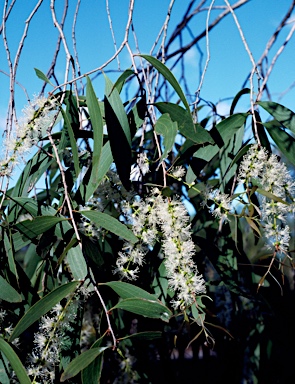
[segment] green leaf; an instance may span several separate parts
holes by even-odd
[[[270,199],[284,204],[289,205],[286,201],[279,197],[271,193],[260,188],[258,188],[257,187],[256,192]]]
[[[166,113],[159,118],[155,125],[155,130],[156,132],[164,137],[164,143],[163,141],[164,149],[163,153],[162,155],[159,161],[161,161],[160,162],[166,158],[171,150],[172,150],[178,130],[177,127],[177,123],[172,121],[168,113]]]
[[[53,86],[54,88],[54,84],[52,84],[46,75],[40,70],[36,68],[34,68],[36,74],[38,78],[39,78],[49,84]]]
[[[100,354],[81,372],[82,383],[84,384],[95,383],[99,383],[100,381],[101,374],[103,363],[103,352]],[[91,349],[100,347],[104,337],[104,335],[103,335],[92,344]]]
[[[93,130],[93,136],[94,142],[93,146],[92,169],[90,179],[90,183],[96,187],[98,183],[99,174],[99,170],[100,166],[99,165],[101,156],[103,140],[103,121],[99,105],[98,100],[96,96],[91,82],[88,76],[87,79],[86,98],[90,119]]]
[[[247,113],[238,113],[233,115],[232,115],[222,121],[216,125],[215,129],[210,131],[211,134],[216,143],[215,145],[208,145],[198,149],[194,154],[193,157],[202,159],[208,162],[213,159],[213,158],[219,151],[219,149],[227,145],[229,141],[234,135],[244,124],[248,115]]]
[[[191,140],[195,143],[200,144],[206,143],[210,143],[214,144],[213,140],[209,133],[199,124],[194,124],[190,111],[186,110],[180,106],[176,104],[167,102],[159,102],[154,104],[162,114],[167,113],[170,115],[171,120],[178,123],[178,128],[181,134]]]
[[[86,217],[94,223],[99,227],[103,227],[103,228],[132,243],[136,243],[139,239],[134,235],[132,231],[130,230],[123,224],[113,217],[107,214],[97,211],[93,211],[89,210],[87,211],[80,211],[80,213]]]
[[[162,338],[162,332],[158,331],[144,331],[146,332],[141,332],[125,336],[118,339],[119,341],[127,339],[146,340],[153,340],[158,338]]]
[[[13,303],[20,302],[22,301],[22,297],[20,295],[4,278],[0,275],[0,299],[4,300],[5,301]]]
[[[157,300],[150,300],[143,298],[129,298],[127,299],[123,299],[118,302],[111,310],[119,308],[136,314],[151,318],[157,318],[169,323],[169,320],[172,315],[171,311],[165,306]]]
[[[77,178],[80,172],[79,162],[79,158],[77,145],[73,130],[68,116],[66,112],[61,108],[61,112],[63,116],[64,122],[64,128],[67,132],[69,136],[71,147],[71,152],[73,157],[74,167],[76,175],[76,179]]]
[[[130,69],[127,69],[122,73],[116,81],[114,85],[114,89],[115,87],[120,94],[126,79],[128,78],[133,75],[134,75],[134,71]]]
[[[263,123],[271,137],[285,157],[294,165],[295,165],[295,139],[277,125],[276,121],[272,121],[272,122]]]
[[[235,96],[231,105],[230,111],[230,115],[232,115],[237,104],[242,95],[251,93],[249,88],[245,88],[243,89],[237,93],[237,95]]]
[[[87,183],[87,185],[82,184],[81,186],[80,184],[80,191],[82,194],[82,196],[84,196],[83,189],[86,189],[85,196],[85,201],[87,202],[94,192],[98,187],[100,183],[109,169],[113,161],[112,150],[111,152],[110,142],[108,141],[102,148],[102,149],[97,175],[97,184],[91,183]]]
[[[70,248],[67,255],[67,262],[69,266],[71,272],[75,280],[84,280],[86,276],[88,271],[87,269],[87,265],[82,251],[79,245]]]
[[[18,379],[20,384],[31,384],[31,382],[27,374],[25,369],[20,360],[18,356],[14,351],[12,347],[0,336],[0,349],[4,354],[9,361],[13,370],[15,373]]]
[[[130,130],[126,113],[122,102],[118,91],[114,86],[110,80],[106,75],[104,75],[105,79],[105,97],[106,97],[120,124],[120,125],[123,130],[129,144],[131,147],[131,139]]]
[[[286,107],[280,104],[270,101],[261,101],[257,103],[259,105],[263,108],[285,127],[289,129],[294,133],[295,133],[295,113]]]
[[[12,243],[12,238],[10,230],[9,232],[9,238],[6,232],[4,232],[4,244],[5,250],[8,260],[9,268],[10,270],[16,278],[18,282],[18,275],[14,257],[12,246],[11,241]]]
[[[123,185],[128,191],[131,185],[130,178],[130,174],[132,162],[131,153],[131,135],[127,116],[117,90],[112,88],[112,84],[108,78],[106,78],[106,91],[105,89],[106,96],[104,100],[105,108],[105,117],[110,144],[113,157],[117,170],[118,174]]]
[[[55,216],[57,212],[55,209],[50,206],[43,205],[39,205],[37,201],[31,198],[21,197],[15,197],[9,201],[11,208],[13,205],[13,203],[17,203],[20,207],[22,207],[25,212],[29,213],[34,217],[38,216],[38,214],[42,213],[42,215],[47,216]]]
[[[113,289],[121,298],[125,299],[130,298],[134,298],[138,297],[147,299],[148,300],[156,300],[156,296],[151,294],[144,290],[132,284],[124,282],[118,281],[113,281],[111,282],[103,283],[100,285],[106,285]]]
[[[59,222],[68,220],[62,217],[48,216],[39,216],[31,220],[25,220],[16,224],[15,226],[17,230],[18,230],[27,237],[27,238],[32,239],[45,232],[54,226]]]
[[[31,307],[19,321],[16,325],[8,341],[12,341],[25,331],[29,327],[36,321],[42,317],[64,298],[75,290],[80,281],[74,281],[63,285],[55,289],[41,299]]]
[[[183,103],[185,107],[189,112],[190,110],[189,105],[183,92],[178,82],[175,77],[172,73],[162,62],[155,58],[149,55],[138,55],[145,59],[161,73],[174,89]]]
[[[91,362],[95,360],[95,358],[105,351],[108,347],[101,347],[99,348],[92,348],[81,354],[71,361],[69,365],[66,368],[61,376],[61,382],[63,382],[75,376],[81,371],[87,367]]]
[[[223,120],[216,125],[216,129],[221,137],[224,145],[226,145],[228,142],[239,129],[245,124],[248,114],[249,113],[236,113]]]

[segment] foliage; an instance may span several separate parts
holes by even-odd
[[[271,157],[262,147],[250,145],[242,140],[249,113],[237,113],[215,123],[209,130],[195,123],[180,87],[169,69],[152,57],[145,56],[169,81],[184,103],[186,110],[175,104],[155,104],[161,113],[154,127],[150,121],[146,129],[142,128],[144,115],[139,118],[134,131],[130,119],[130,114],[145,98],[139,98],[135,104],[121,100],[118,90],[107,77],[104,102],[98,101],[88,77],[86,95],[77,97],[70,91],[50,95],[50,111],[39,110],[48,107],[38,106],[29,122],[31,131],[36,121],[45,118],[48,125],[46,134],[39,137],[40,147],[26,165],[15,187],[3,194],[1,250],[1,297],[7,308],[1,312],[3,338],[0,344],[8,381],[13,369],[20,382],[29,382],[24,367],[33,381],[52,380],[53,375],[63,381],[79,382],[85,376],[89,382],[95,382],[101,375],[103,356],[109,349],[123,357],[126,372],[143,378],[146,372],[131,372],[134,368],[126,357],[142,338],[149,340],[159,336],[172,339],[175,320],[183,322],[181,328],[191,326],[189,346],[203,334],[208,343],[213,343],[214,327],[223,329],[224,336],[229,335],[230,319],[218,321],[211,317],[201,276],[193,263],[197,263],[205,275],[208,295],[220,294],[220,287],[224,287],[241,302],[244,312],[249,305],[264,306],[262,297],[257,297],[254,290],[258,280],[258,288],[272,283],[281,284],[271,268],[274,263],[283,277],[293,262],[288,252],[289,237],[279,235],[278,223],[286,233],[286,219],[281,217],[283,204],[288,208],[287,213],[294,210],[294,183],[286,168],[280,167],[279,172],[286,175],[281,183],[285,192],[283,196],[276,185],[279,175],[266,189],[265,169],[259,174],[257,167],[271,158],[275,168],[281,164],[275,156]],[[268,111],[275,120],[260,125],[260,136],[264,125],[273,138],[292,130],[293,112],[273,102],[260,102],[259,106]],[[275,238],[270,248],[254,258],[247,251],[248,246],[242,238],[247,235],[247,242],[258,243],[263,230],[267,237],[266,223],[274,219]],[[271,257],[266,273],[258,274],[249,264]],[[240,165],[238,177],[246,189],[231,196],[227,193],[235,188],[238,163]],[[189,201],[194,215],[190,225],[180,199]],[[267,204],[281,206],[278,214],[261,213]],[[78,116],[82,110],[87,118],[87,129],[79,129]],[[141,332],[129,330],[131,318],[137,319]],[[100,299],[100,307],[88,306],[95,295]],[[294,162],[292,150],[286,151],[286,158]],[[4,171],[14,163],[10,160],[2,165]],[[179,251],[175,259],[171,258],[174,245]],[[120,277],[135,280],[132,284],[120,281]],[[263,333],[264,321],[261,316],[259,333]],[[180,262],[182,256],[190,266],[190,270]],[[8,329],[5,325],[8,317],[13,320]],[[195,287],[187,288],[198,275]],[[17,140],[22,142],[31,136],[27,134]],[[80,350],[80,333],[85,347]],[[61,123],[55,124],[58,114],[62,117]],[[191,230],[196,246],[189,240]],[[24,357],[32,349],[30,361]],[[20,354],[20,360],[14,360],[15,353]],[[174,336],[184,337],[179,330]],[[14,353],[8,343],[15,345]],[[175,272],[170,266],[176,263]],[[145,318],[155,319],[146,323]],[[57,337],[64,340],[57,343]]]
[[[26,155],[30,154],[14,187],[1,189],[0,284],[0,383],[99,383],[173,382],[173,375],[182,375],[182,381],[189,381],[188,364],[196,356],[212,364],[200,382],[255,382],[272,380],[269,366],[277,360],[282,342],[284,334],[277,332],[277,319],[290,332],[292,322],[294,253],[291,236],[294,231],[295,194],[294,169],[295,163],[294,112],[279,103],[253,98],[253,89],[244,88],[236,94],[227,117],[218,115],[214,104],[204,119],[199,119],[202,108],[209,105],[199,99],[192,104],[176,78],[164,62],[150,55],[137,55],[145,62],[141,70],[152,77],[149,86],[159,76],[174,96],[165,101],[151,100],[136,68],[128,69],[114,82],[104,73],[105,88],[97,97],[93,79],[87,76],[84,87],[78,93],[70,80],[63,89],[54,86],[49,78],[39,69],[35,69],[37,77],[52,88],[48,96],[36,97],[24,111],[24,119],[16,124],[15,131],[5,142],[6,154],[0,165],[1,177],[6,180]],[[250,94],[250,109],[234,112],[241,97]],[[138,91],[130,100],[124,92],[132,80],[137,82]],[[231,378],[223,366],[231,367]],[[183,368],[175,363],[182,360]]]

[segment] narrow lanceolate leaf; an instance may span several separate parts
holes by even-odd
[[[91,82],[88,76],[87,78],[86,97],[88,110],[93,131],[93,136],[94,142],[93,146],[92,169],[90,180],[91,184],[97,185],[98,180],[99,166],[101,155],[103,140],[103,121],[99,105],[98,100],[96,96]]]
[[[19,321],[16,325],[8,341],[12,341],[25,331],[29,327],[36,321],[38,320],[49,311],[65,297],[74,291],[80,282],[78,281],[74,281],[63,285],[55,289],[41,299],[31,307]]]
[[[161,73],[174,89],[183,103],[186,109],[189,111],[189,105],[183,92],[178,82],[175,77],[172,73],[162,62],[155,58],[149,55],[138,55],[145,59],[154,67]]]
[[[0,275],[0,299],[13,303],[20,302],[22,301],[22,299],[20,295],[4,278]]]
[[[82,383],[84,384],[95,383],[99,383],[100,381],[101,374],[103,362],[103,357],[104,353],[103,352],[97,356],[87,367],[82,370],[81,375]],[[100,347],[102,342],[104,338],[104,334],[92,344],[91,349]]]
[[[108,286],[114,290],[120,297],[124,299],[137,297],[144,298],[148,300],[156,300],[156,296],[149,293],[141,288],[129,283],[118,281],[113,281],[109,282],[100,284]]]
[[[251,93],[249,88],[245,88],[243,89],[237,93],[237,94],[234,98],[231,105],[230,110],[230,114],[231,116],[234,112],[234,110],[238,102],[242,95]]]
[[[120,93],[127,78],[133,75],[134,75],[134,71],[130,69],[127,69],[122,73],[116,81],[114,85],[114,86],[117,90]]]
[[[10,231],[8,231],[8,235],[5,231],[4,234],[4,244],[5,250],[8,260],[9,268],[10,270],[16,278],[18,282],[18,275],[14,257],[14,255],[12,247],[12,237]],[[9,233],[9,238],[8,236]]]
[[[110,80],[106,77],[105,98],[104,97],[105,117],[106,125],[112,153],[119,177],[124,187],[129,190],[131,185],[130,178],[130,172],[132,163],[131,150],[131,134],[128,119],[118,92],[116,88],[114,88]]]
[[[124,340],[127,339],[146,340],[151,340],[159,338],[163,337],[162,336],[162,332],[160,331],[144,331],[146,332],[141,332],[125,336],[118,339],[118,341]]]
[[[172,121],[168,113],[166,113],[160,117],[156,123],[155,128],[156,133],[160,134],[164,139],[163,141],[164,149],[163,153],[160,159],[160,162],[166,158],[171,150],[172,150],[178,130],[177,123]]]
[[[136,243],[139,239],[134,235],[132,231],[127,228],[126,225],[123,224],[113,217],[107,214],[100,212],[87,210],[89,211],[81,211],[79,212],[98,226],[103,228],[132,243]]]
[[[122,309],[142,316],[152,318],[157,318],[162,320],[168,322],[172,315],[171,311],[165,306],[157,300],[149,300],[142,298],[130,298],[124,299],[119,301],[111,310],[118,309]]]
[[[71,273],[75,280],[84,280],[88,272],[87,267],[87,265],[82,251],[80,247],[76,245],[75,247],[71,247],[68,252],[67,257],[67,262],[69,266]]]
[[[25,220],[16,224],[15,226],[17,230],[18,230],[29,239],[32,239],[45,232],[54,226],[59,222],[67,220],[67,219],[61,217],[49,216],[39,216],[31,220]]]
[[[275,195],[270,192],[264,190],[260,188],[258,188],[257,187],[256,192],[259,193],[264,196],[272,200],[280,202],[284,204],[289,205],[286,201],[279,197]]]
[[[80,190],[82,193],[82,195],[84,195],[83,191],[84,187],[86,190],[85,197],[85,201],[87,202],[97,188],[107,172],[110,168],[111,165],[113,161],[113,158],[110,145],[110,144],[109,140],[102,148],[101,156],[100,159],[99,164],[98,171],[96,175],[96,184],[94,183],[94,179],[92,179],[92,182],[87,184],[86,186],[83,184],[80,185]]]
[[[263,108],[270,114],[281,124],[285,127],[289,129],[294,133],[295,133],[295,113],[289,109],[280,104],[270,101],[261,101],[257,103]]]
[[[66,111],[64,111],[61,107],[61,112],[63,116],[64,122],[64,128],[67,132],[68,136],[70,140],[72,156],[73,156],[74,167],[75,171],[76,177],[77,178],[80,172],[79,162],[79,158],[77,144],[72,127],[68,116]]]
[[[269,122],[263,123],[271,137],[276,144],[280,150],[284,155],[291,163],[295,165],[295,139],[290,135],[282,129],[278,127],[276,121],[273,121]]]
[[[124,108],[123,104],[118,91],[114,86],[109,78],[105,75],[104,74],[105,80],[105,97],[106,97],[116,116],[124,132],[128,142],[130,146],[131,144],[131,138],[129,125],[127,115]]]
[[[49,84],[53,86],[54,86],[50,81],[46,75],[40,70],[36,68],[34,68],[36,74],[38,78],[39,78]]]
[[[95,358],[105,351],[108,347],[101,347],[97,348],[92,348],[81,354],[71,361],[70,363],[66,368],[61,377],[61,382],[63,382],[75,376],[84,369],[91,363],[95,360]]]
[[[18,356],[14,351],[12,347],[0,336],[0,350],[6,357],[10,363],[12,368],[16,375],[18,379],[20,384],[31,384],[31,382],[27,374],[25,369],[20,360]]]

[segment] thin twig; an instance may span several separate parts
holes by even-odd
[[[209,21],[212,8],[214,4],[215,0],[212,0],[212,1],[209,7],[206,20],[206,46],[207,56],[204,68],[198,88],[196,92],[196,100],[195,102],[196,106],[198,105],[200,92],[204,81],[205,75],[207,71],[210,59],[210,54],[209,35]],[[196,110],[197,112],[197,107]]]
[[[98,67],[87,72],[80,76],[75,77],[71,80],[66,81],[58,87],[54,88],[53,92],[60,87],[64,87],[77,81],[96,72],[100,71],[103,69],[115,59],[123,49],[128,41],[128,39],[130,28],[132,21],[133,12],[134,6],[134,1],[136,0],[130,0],[129,7],[129,12],[128,19],[125,30],[125,35],[123,40],[119,48],[118,49],[108,60]]]
[[[115,50],[116,53],[118,51],[116,41],[114,32],[113,28],[111,15],[110,12],[109,4],[109,0],[106,0],[106,8],[109,24],[112,37]],[[120,65],[120,63],[119,56],[116,57],[118,65],[118,70],[121,70]]]
[[[282,53],[288,43],[293,35],[295,31],[295,21],[287,37],[284,42],[278,50],[273,58],[273,59],[265,76],[261,85],[256,101],[259,101],[262,96],[263,91],[266,85],[270,75],[275,65],[277,60]]]

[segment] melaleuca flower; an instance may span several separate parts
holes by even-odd
[[[142,181],[142,177],[148,172],[149,172],[149,161],[145,152],[142,153],[138,154],[137,163],[131,166],[130,179],[132,181]]]
[[[205,292],[205,282],[203,278],[199,273],[193,259],[195,252],[195,247],[191,237],[191,230],[188,213],[182,202],[176,199],[171,201],[161,195],[159,189],[154,189],[152,194],[145,199],[137,199],[131,204],[125,204],[126,213],[132,226],[133,233],[138,237],[139,241],[136,245],[126,243],[124,247],[125,252],[119,252],[114,273],[119,273],[121,277],[129,279],[135,279],[143,262],[148,252],[154,245],[156,241],[161,243],[168,280],[170,288],[175,292],[176,297],[172,303],[175,309],[183,309],[190,306],[195,302],[195,298],[197,294]]]
[[[228,218],[228,214],[231,212],[232,208],[232,202],[230,196],[227,194],[222,193],[217,189],[213,190],[213,189],[208,188],[203,192],[203,196],[204,200],[201,204],[201,206],[205,207],[206,205],[210,210],[213,216],[225,222]]]
[[[260,177],[264,167],[265,163],[267,160],[267,152],[262,146],[260,149],[258,145],[254,145],[250,147],[247,153],[243,158],[239,167],[238,178],[238,183],[245,183],[248,185],[251,181],[252,178]]]
[[[5,159],[0,161],[0,176],[7,176],[11,173],[13,169],[31,148],[34,145],[41,139],[54,120],[56,114],[57,105],[54,99],[49,99],[42,97],[35,97],[33,101],[23,109],[23,116],[17,125],[15,132],[6,139],[4,143],[5,147]]]

